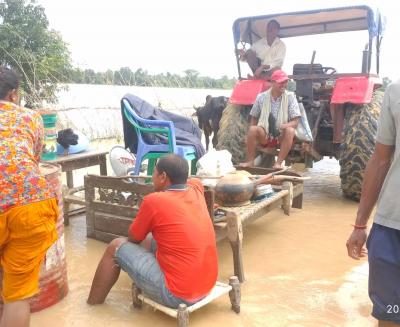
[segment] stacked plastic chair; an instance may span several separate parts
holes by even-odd
[[[172,121],[152,120],[141,118],[135,111],[127,100],[123,98],[123,111],[126,118],[136,131],[138,143],[137,147],[136,160],[134,171],[134,175],[138,175],[142,164],[146,160],[148,160],[147,175],[152,175],[157,159],[169,153],[174,153],[179,155],[187,160],[191,163],[191,173],[192,175],[196,174],[196,163],[197,161],[195,148],[191,146],[176,145],[175,130],[174,125]],[[151,144],[145,141],[143,133],[160,134],[167,136],[167,142],[159,144]]]

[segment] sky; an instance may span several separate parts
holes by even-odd
[[[400,3],[392,0],[371,1],[343,0],[206,0],[199,1],[185,0],[147,0],[143,1],[125,0],[102,1],[88,0],[37,0],[43,6],[51,28],[60,32],[70,51],[74,66],[84,69],[92,68],[96,71],[117,70],[122,67],[129,67],[134,71],[140,67],[152,74],[168,72],[182,74],[187,69],[197,70],[200,75],[218,78],[224,75],[231,77],[238,77],[234,49],[232,26],[234,20],[241,17],[362,4],[368,4],[378,8],[386,15],[387,27],[382,44],[380,76],[394,80],[400,78],[397,47],[400,31],[400,20],[398,16]],[[313,50],[316,50],[315,63],[336,68],[338,72],[360,72],[362,51],[367,40],[367,32],[358,32],[329,34],[307,37],[283,39],[287,46],[287,54],[283,68],[290,74],[294,63],[310,63]],[[247,66],[242,71],[246,73]]]

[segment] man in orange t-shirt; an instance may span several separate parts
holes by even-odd
[[[180,303],[191,305],[205,297],[211,290],[215,284],[217,277],[218,269],[216,243],[214,231],[204,198],[204,190],[202,184],[196,179],[187,180],[188,174],[188,165],[185,159],[172,153],[159,159],[152,178],[156,192],[145,196],[136,217],[130,227],[128,239],[120,238],[113,240],[108,247],[100,262],[95,274],[88,300],[89,305],[103,303],[111,288],[117,280],[121,268],[128,273],[139,289],[154,301],[176,309]],[[145,240],[141,246],[136,244]]]

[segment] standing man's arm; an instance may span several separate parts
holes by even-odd
[[[349,256],[357,260],[364,255],[366,251],[363,248],[367,238],[367,223],[370,215],[377,201],[390,166],[396,143],[396,127],[394,118],[391,107],[391,100],[392,88],[391,85],[386,89],[384,100],[380,114],[376,145],[374,152],[366,167],[362,188],[361,197],[356,219],[354,229],[346,244]]]
[[[361,226],[365,226],[371,213],[373,208],[376,203],[384,181],[391,164],[391,161],[394,150],[394,146],[385,145],[378,142],[377,141],[375,150],[367,165],[365,172],[361,197],[356,220],[354,225]]]
[[[355,223],[355,227],[346,244],[349,256],[355,259],[362,257],[364,252],[362,248],[366,242],[367,236],[366,226],[371,213],[376,203],[384,181],[390,166],[392,157],[394,150],[394,146],[390,146],[379,143],[376,143],[376,147],[374,152],[366,167],[362,188],[361,198]]]

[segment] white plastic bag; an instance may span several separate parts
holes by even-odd
[[[197,176],[223,176],[227,174],[236,170],[232,163],[232,156],[230,152],[226,150],[222,150],[218,151],[214,149],[210,149],[205,155],[198,160],[197,165]],[[219,180],[213,179],[204,179],[202,184],[210,186],[214,185]]]
[[[297,127],[295,131],[295,134],[298,139],[302,141],[311,142],[313,141],[312,132],[311,134],[311,129],[310,129],[307,117],[303,104],[299,101],[299,107],[301,114],[301,116]]]

